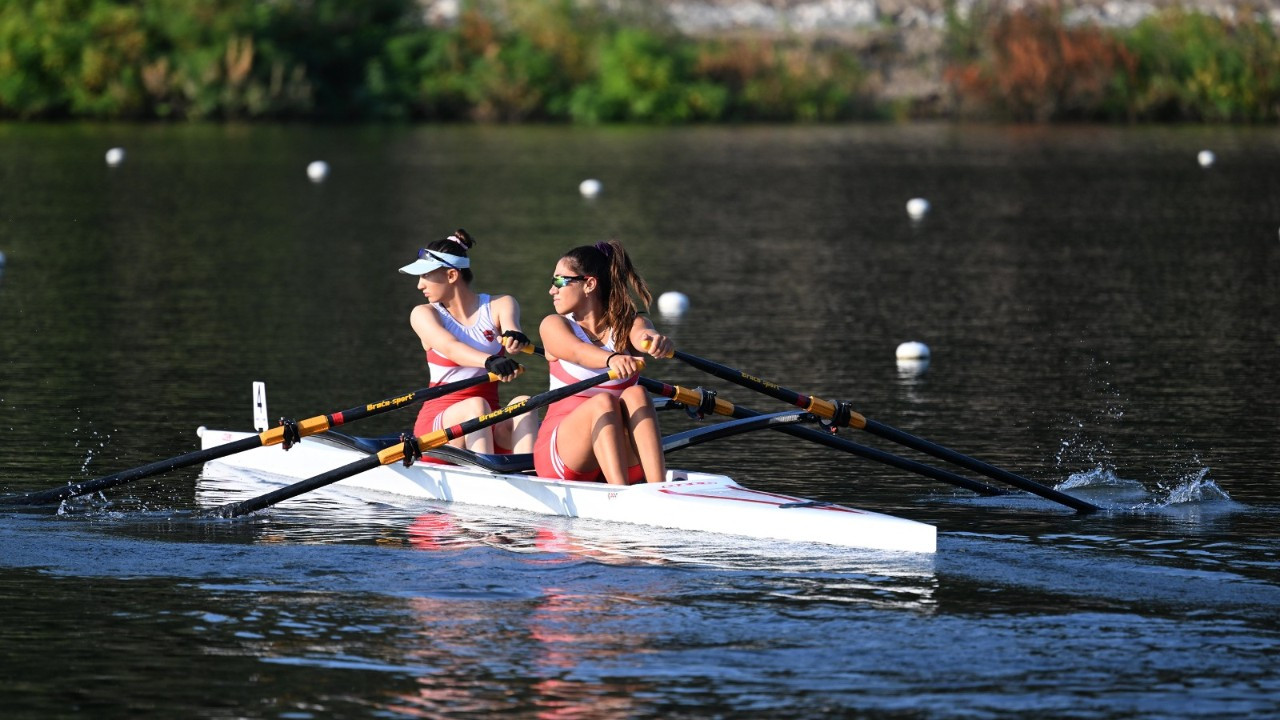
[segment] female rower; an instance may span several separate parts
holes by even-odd
[[[464,229],[458,229],[449,237],[433,242],[419,251],[417,260],[399,269],[401,273],[419,276],[417,287],[429,301],[412,309],[410,321],[426,353],[432,387],[493,372],[505,383],[515,378],[520,366],[506,354],[518,352],[530,342],[519,328],[519,304],[509,295],[477,294],[470,285],[473,276],[467,252],[476,243]],[[423,405],[413,429],[417,437],[486,414],[499,407],[497,382],[489,382],[430,400]],[[538,420],[534,413],[527,413],[453,440],[450,444],[480,453],[531,453]],[[526,399],[524,395],[511,401]]]
[[[619,241],[574,247],[557,262],[550,291],[556,314],[546,316],[539,328],[550,370],[550,384],[553,389],[615,369],[621,376],[549,406],[533,451],[538,476],[575,480],[604,480],[613,484],[664,481],[666,472],[660,434],[652,400],[637,382],[639,367],[635,356],[641,350],[655,358],[667,356],[673,348],[668,338],[658,333],[645,315],[637,314],[632,292],[647,308],[653,297]]]

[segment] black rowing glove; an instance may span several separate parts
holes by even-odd
[[[521,344],[529,344],[530,342],[529,338],[523,333],[519,331],[508,330],[501,333],[501,337],[510,338]]]
[[[499,376],[505,376],[517,374],[521,366],[510,358],[499,354],[494,354],[485,359],[484,368],[489,372]]]

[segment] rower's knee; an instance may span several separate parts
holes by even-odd
[[[615,396],[609,393],[601,393],[591,396],[585,403],[595,411],[600,414],[616,412],[619,406],[619,399]]]
[[[538,422],[538,418],[536,412],[526,412],[515,416],[511,419],[513,426],[518,434],[523,433],[531,433],[536,429]],[[506,407],[511,407],[523,403],[530,398],[526,395],[513,397]]]
[[[609,393],[602,393],[590,397],[583,405],[591,417],[602,420],[606,423],[612,425],[621,423],[623,417],[621,412],[619,398]]]
[[[641,408],[651,404],[650,397],[646,389],[638,385],[634,385],[625,389],[621,394],[621,402],[633,410]]]

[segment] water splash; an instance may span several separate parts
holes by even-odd
[[[1066,492],[1073,491],[1113,510],[1144,511],[1175,510],[1179,511],[1203,509],[1211,505],[1222,503],[1234,505],[1228,493],[1209,477],[1210,468],[1198,466],[1176,476],[1172,482],[1158,481],[1155,491],[1150,490],[1139,480],[1123,477],[1113,468],[1099,464],[1091,469],[1071,474],[1066,480],[1055,485],[1055,489]]]
[[[1055,462],[1059,468],[1083,464],[1091,465],[1100,470],[1112,465],[1112,452],[1101,437],[1091,434],[1086,428],[1086,422],[1076,420],[1074,432],[1068,437],[1062,439],[1055,455]]]
[[[1101,467],[1114,467],[1112,451],[1104,439],[1108,427],[1117,428],[1123,423],[1125,415],[1124,400],[1118,387],[1105,376],[1111,372],[1111,364],[1107,361],[1090,358],[1084,371],[1094,388],[1094,400],[1088,417],[1068,417],[1072,429],[1068,435],[1060,440],[1054,460],[1059,468],[1086,465]]]
[[[80,467],[81,474],[88,474],[88,468],[100,451],[104,451],[109,443],[111,438],[110,433],[102,433],[95,429],[90,432],[89,439],[85,442],[96,443],[86,449],[84,458]],[[73,447],[80,447],[81,441],[77,434]]]
[[[1181,477],[1179,482],[1167,489],[1158,504],[1163,507],[1196,503],[1209,503],[1225,501],[1231,502],[1229,494],[1208,477],[1211,468],[1203,467],[1196,470],[1189,475]]]
[[[1141,481],[1120,476],[1114,468],[1100,462],[1091,469],[1073,473],[1065,480],[1054,487],[1060,491],[1077,493],[1096,503],[1116,509],[1147,501],[1151,497]],[[1080,493],[1081,489],[1087,492]]]
[[[1119,462],[1114,449],[1107,442],[1102,431],[1108,425],[1118,428],[1125,418],[1124,400],[1116,385],[1101,376],[1110,369],[1110,362],[1092,360],[1088,371],[1097,385],[1100,404],[1087,419],[1071,418],[1072,429],[1060,442],[1054,459],[1058,467],[1064,470],[1069,467],[1090,466],[1088,470],[1073,472],[1055,488],[1064,491],[1084,491],[1090,500],[1115,510],[1141,510],[1198,507],[1231,499],[1209,476],[1209,470],[1194,451],[1188,452],[1176,442],[1172,448],[1173,464],[1162,473],[1155,472],[1154,490],[1141,480],[1123,477],[1117,469]]]
[[[1081,488],[1108,487],[1142,487],[1138,481],[1124,478],[1117,475],[1114,469],[1100,464],[1089,470],[1071,474],[1068,479],[1057,485],[1057,489],[1062,490]]]

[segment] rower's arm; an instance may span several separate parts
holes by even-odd
[[[418,305],[411,313],[411,325],[421,341],[424,351],[434,350],[457,364],[469,367],[485,367],[485,362],[489,355],[459,340],[441,324],[433,308],[429,305]]]
[[[647,314],[637,314],[631,328],[630,337],[632,347],[640,350],[656,358],[668,357],[674,350],[674,345],[668,338],[657,331]]]

